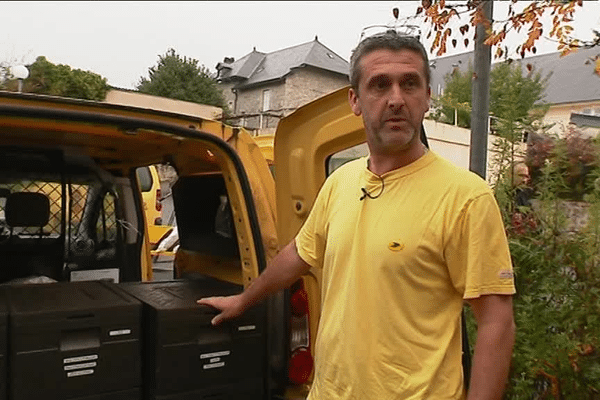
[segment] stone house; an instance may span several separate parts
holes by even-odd
[[[225,57],[223,61],[217,64],[217,80],[224,93],[229,108],[232,114],[230,122],[254,131],[256,135],[274,133],[280,119],[294,111],[300,106],[330,92],[349,84],[349,63],[324,45],[316,37],[313,41],[268,53],[258,52],[255,47],[253,51],[236,60],[232,57]]]

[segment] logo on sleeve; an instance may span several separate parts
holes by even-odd
[[[514,276],[513,271],[509,270],[501,270],[498,274],[499,278],[504,279],[513,279]]]
[[[388,244],[388,249],[395,252],[402,251],[405,247],[406,246],[398,241],[393,241]]]

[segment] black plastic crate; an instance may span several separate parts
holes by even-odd
[[[98,400],[139,400],[141,396],[141,303],[110,282],[90,281],[86,282],[70,282],[13,286],[8,288],[9,314],[9,391],[11,400],[65,399]]]
[[[198,298],[219,295],[229,295],[241,292],[243,287],[210,278],[166,282],[124,283],[120,286],[144,303],[143,323],[144,335],[144,398],[150,400],[261,399],[265,396],[266,354],[264,325],[265,311],[263,306],[254,307],[238,319],[226,322],[216,327],[212,326],[210,322],[217,312],[213,308],[196,304]]]

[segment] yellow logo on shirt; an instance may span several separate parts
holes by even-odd
[[[388,249],[392,251],[402,251],[405,247],[405,245],[397,241],[393,241],[388,244]]]

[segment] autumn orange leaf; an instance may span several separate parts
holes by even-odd
[[[471,40],[476,40],[477,32],[473,30],[468,34],[470,27],[475,27],[481,25],[485,26],[486,36],[485,45],[496,46],[495,53],[497,58],[510,55],[508,48],[500,49],[510,31],[524,34],[523,42],[517,47],[516,51],[523,59],[527,53],[537,54],[536,44],[544,35],[556,39],[557,49],[562,56],[571,53],[584,46],[590,46],[590,42],[579,42],[571,36],[574,32],[573,28],[569,23],[574,21],[574,15],[578,7],[584,6],[582,1],[547,0],[531,1],[519,12],[512,5],[520,2],[516,0],[510,0],[507,17],[505,20],[491,21],[486,18],[480,5],[483,0],[468,0],[464,2],[454,2],[450,4],[444,0],[422,0],[420,5],[417,9],[417,15],[424,16],[424,21],[430,28],[426,35],[429,40],[434,32],[430,53],[442,56],[449,46],[457,47],[458,41],[458,35],[462,35],[465,47],[472,46]],[[452,22],[453,18],[460,19],[460,8],[467,8],[469,22],[461,26],[454,32],[448,31],[448,25]],[[542,17],[548,12],[552,15],[550,21],[542,23]],[[521,28],[527,28],[527,32],[522,32]],[[595,73],[600,75],[596,69]]]

